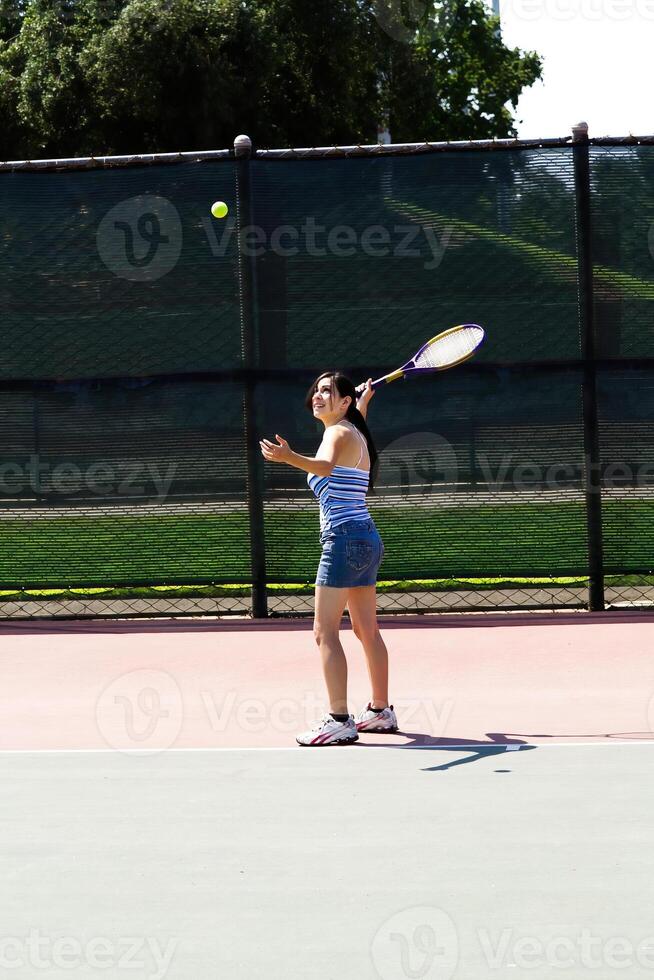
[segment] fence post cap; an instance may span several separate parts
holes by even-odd
[[[234,147],[236,158],[248,157],[251,155],[252,149],[252,142],[249,136],[242,134],[236,137],[234,141]]]

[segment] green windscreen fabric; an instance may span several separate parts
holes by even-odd
[[[255,220],[271,238],[277,228],[294,229],[278,236],[282,250],[290,254],[278,257],[275,272],[285,279],[285,294],[277,293],[286,311],[286,355],[288,366],[345,364],[367,366],[402,363],[428,338],[453,324],[476,321],[488,328],[488,341],[480,357],[489,361],[532,361],[579,357],[579,348],[572,156],[568,148],[504,153],[448,153],[386,159],[254,162]],[[267,259],[261,259],[260,277],[266,278]]]
[[[224,376],[241,367],[241,337],[234,207],[226,221],[216,222],[209,213],[214,199],[234,200],[234,161],[213,162],[84,171],[2,173],[0,177],[0,291],[3,313],[3,353],[0,363],[0,589],[249,581],[249,521],[245,498],[245,459],[241,384]]]
[[[237,367],[240,363],[240,335],[235,242],[227,233],[235,218],[220,224],[209,216],[213,200],[234,197],[233,164],[227,160],[213,163],[47,173],[23,172],[0,174],[0,298],[3,314],[3,349],[0,361],[0,379],[89,378],[190,372]]]
[[[323,431],[303,405],[307,388],[320,371],[338,367],[358,382],[400,367],[430,336],[461,322],[483,324],[488,339],[473,360],[450,372],[381,388],[372,403],[368,421],[381,458],[369,506],[386,545],[380,580],[414,582],[578,576],[588,575],[582,349],[573,150],[564,148],[456,151],[380,157],[251,160],[249,199],[238,202],[235,160],[60,172],[0,173],[0,292],[3,304],[3,356],[0,360],[0,590],[106,586],[247,584],[252,581],[252,541],[262,539],[268,583],[312,583],[320,553],[318,509],[303,472],[256,459],[257,472],[249,474],[245,404],[251,408],[251,461],[256,457],[256,438],[283,435],[299,453],[314,455]],[[610,574],[650,571],[654,463],[651,305],[654,294],[654,147],[591,147],[591,218],[598,362],[597,381],[605,563]],[[211,219],[210,204],[219,199],[230,205],[227,220]],[[253,525],[257,484],[262,492],[262,527]],[[236,214],[246,223],[240,266]],[[240,293],[244,273],[252,276],[252,293]],[[243,362],[251,324],[252,361]]]
[[[592,252],[595,283],[595,313],[598,355],[604,362],[598,376],[598,404],[602,482],[603,540],[606,573],[650,574],[654,569],[654,316],[654,146],[632,147],[591,147]]]
[[[0,588],[91,587],[101,585],[191,584],[216,581],[249,582],[249,519],[244,500],[245,458],[240,385],[233,383],[124,379],[120,381],[47,383],[25,389],[0,391],[0,445],[4,446],[0,465]]]
[[[368,418],[382,458],[376,492],[368,501],[387,548],[381,574],[389,580],[582,574],[588,569],[583,484],[584,452],[582,426],[579,323],[573,168],[569,148],[540,151],[453,153],[379,159],[254,162],[255,219],[269,239],[277,232],[282,254],[257,258],[263,365],[320,371],[339,366],[357,381],[382,375],[406,361],[428,338],[457,323],[478,322],[487,329],[487,341],[473,361],[448,374],[393,384],[376,395]],[[319,554],[316,507],[307,496],[305,475],[266,466],[265,530],[268,573],[273,581],[304,581],[314,573]],[[303,406],[304,390],[276,384],[262,391],[269,433],[285,433],[302,453],[314,453],[322,435]]]

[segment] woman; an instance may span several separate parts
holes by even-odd
[[[330,710],[312,730],[296,737],[299,744],[312,746],[350,743],[358,740],[358,732],[397,732],[397,717],[388,700],[388,652],[378,628],[376,614],[376,577],[384,551],[381,539],[367,509],[365,495],[371,484],[370,476],[377,454],[365,420],[369,403],[374,395],[371,378],[357,390],[349,378],[339,372],[324,372],[314,383],[307,394],[306,405],[324,425],[325,433],[315,458],[300,455],[292,451],[287,441],[277,435],[277,445],[265,439],[260,441],[261,451],[267,461],[287,464],[307,472],[309,485],[319,500],[322,553],[316,580],[314,634],[320,651]],[[355,719],[347,710],[347,663],[339,637],[339,625],[347,603],[354,631],[364,648],[372,689],[372,697],[367,707]]]

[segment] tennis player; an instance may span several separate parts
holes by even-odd
[[[385,548],[366,506],[366,494],[372,485],[371,475],[377,455],[366,421],[367,410],[374,393],[371,378],[357,390],[349,378],[339,372],[325,372],[315,381],[307,393],[306,406],[326,429],[315,458],[298,455],[280,435],[276,435],[277,445],[265,439],[260,441],[262,454],[269,462],[284,463],[307,472],[309,486],[319,500],[322,554],[316,578],[314,636],[320,651],[330,710],[312,730],[297,736],[297,742],[305,747],[352,743],[358,740],[358,732],[397,732],[397,716],[388,699],[388,652],[377,625],[376,606],[376,579]],[[347,663],[339,637],[340,622],[347,604],[354,631],[364,648],[372,690],[371,700],[355,719],[347,710]]]

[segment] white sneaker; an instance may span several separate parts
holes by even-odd
[[[352,743],[358,740],[357,728],[355,724],[354,717],[350,715],[347,722],[336,721],[330,714],[326,714],[313,729],[297,736],[296,740],[299,745],[306,746],[315,746]]]
[[[374,712],[369,703],[366,709],[362,710],[356,717],[356,729],[360,732],[366,732],[393,733],[398,731],[398,723],[396,714],[392,705],[384,709],[380,712]]]

